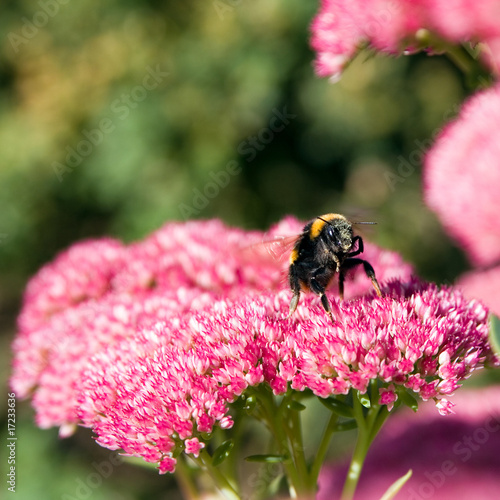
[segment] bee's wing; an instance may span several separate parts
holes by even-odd
[[[260,244],[268,253],[272,258],[282,263],[286,258],[288,258],[298,237],[297,235],[292,235],[290,236],[277,236],[269,240],[265,240]]]
[[[275,276],[274,272],[279,271],[273,286],[279,289],[288,288],[288,258],[298,237],[297,235],[291,235],[289,236],[272,236],[268,238],[264,237],[262,240],[241,248],[241,254],[242,262],[247,262],[252,265],[257,261],[261,267],[269,269],[269,276]]]
[[[284,263],[290,254],[295,243],[298,237],[297,235],[288,235],[286,236],[272,236],[268,238],[264,237],[261,241],[251,244],[245,247],[241,248],[242,253],[247,256],[248,259],[252,259],[256,257],[263,260],[267,260],[276,263]]]

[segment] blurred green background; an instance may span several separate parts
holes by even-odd
[[[391,58],[362,54],[351,64],[338,84],[314,76],[313,54],[308,45],[310,23],[318,2],[301,0],[117,1],[20,0],[3,2],[0,25],[2,35],[0,71],[0,297],[2,337],[2,381],[7,380],[10,360],[9,348],[26,279],[59,251],[81,238],[109,235],[128,241],[141,238],[169,220],[218,217],[233,225],[264,229],[288,213],[306,219],[335,210],[379,223],[369,238],[401,253],[424,278],[449,283],[468,266],[461,252],[455,248],[422,202],[421,167],[423,152],[446,121],[453,116],[469,91],[461,72],[445,57],[418,56]],[[77,498],[78,477],[84,479],[94,470],[88,464],[105,459],[110,453],[96,446],[85,431],[59,442],[54,431],[34,429],[29,403],[18,404],[18,499]],[[92,492],[93,499],[175,498],[173,479],[124,465]],[[7,396],[0,402],[4,430]]]

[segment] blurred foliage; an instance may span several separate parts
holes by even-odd
[[[3,157],[0,165],[1,245],[2,297],[15,300],[26,278],[60,249],[79,239],[108,233],[127,240],[139,238],[171,219],[182,219],[198,195],[232,159],[243,169],[201,207],[188,213],[193,217],[221,217],[230,223],[252,227],[266,227],[288,212],[306,218],[331,210],[361,211],[380,223],[372,238],[403,253],[424,275],[439,280],[451,280],[464,263],[421,203],[420,170],[422,151],[415,141],[427,143],[465,97],[461,74],[444,58],[415,57],[394,59],[360,56],[348,69],[340,82],[334,85],[313,75],[313,54],[308,46],[309,25],[317,4],[298,0],[185,2],[83,1],[76,5],[48,0],[37,3],[17,2],[3,9],[0,79],[0,145]],[[294,116],[280,132],[265,133],[277,110]],[[388,182],[386,172],[393,172],[405,181]],[[397,170],[403,162],[403,168],[408,177],[401,177]],[[147,78],[152,71],[156,79]]]
[[[452,117],[468,92],[462,74],[444,57],[411,56],[394,59],[360,54],[336,85],[315,77],[312,66],[313,54],[308,45],[310,23],[318,4],[301,0],[222,0],[173,2],[125,0],[96,1],[24,0],[4,2],[0,19],[2,42],[0,50],[0,287],[1,323],[10,340],[23,286],[31,274],[63,248],[79,239],[109,234],[128,241],[140,238],[171,219],[220,217],[232,225],[265,228],[290,212],[304,219],[335,210],[379,222],[369,238],[404,255],[425,278],[450,282],[467,266],[462,253],[454,247],[422,202],[421,167],[423,152],[446,121]],[[48,499],[72,490],[65,478],[88,474],[89,456],[72,459],[74,441],[61,442],[54,452],[54,432],[33,430],[29,416],[19,420],[26,452],[22,486],[38,493],[52,487]],[[143,474],[141,484],[159,484],[156,474],[141,472],[121,475],[113,480],[131,485],[137,474]],[[115,498],[142,498],[127,486]],[[33,498],[30,490],[18,498]],[[285,114],[285,123],[275,119]],[[146,498],[168,498],[152,494]]]

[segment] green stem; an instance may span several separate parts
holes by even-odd
[[[446,44],[446,54],[449,58],[464,74],[468,75],[476,73],[478,69],[478,64],[471,56],[463,47],[449,44]]]
[[[239,500],[241,497],[235,489],[229,482],[227,479],[218,468],[212,465],[212,460],[207,451],[204,448],[200,453],[199,458],[192,458],[198,465],[210,475],[216,486],[227,500]]]
[[[330,444],[331,439],[335,431],[338,419],[338,415],[332,412],[331,416],[328,423],[325,428],[323,435],[314,460],[311,468],[310,477],[310,484],[312,487],[316,487],[320,471]]]
[[[301,480],[292,460],[289,459],[293,455],[288,444],[288,438],[285,430],[285,426],[281,420],[283,416],[276,406],[273,394],[265,390],[259,391],[259,398],[261,405],[263,417],[266,422],[278,445],[279,453],[287,457],[283,462],[283,466],[289,483],[290,493],[293,499],[301,489]]]
[[[367,430],[365,418],[363,412],[363,407],[360,401],[358,391],[353,391],[353,405],[354,417],[358,425],[358,433],[356,445],[352,457],[343,491],[341,496],[341,500],[348,500],[352,499],[359,479],[362,467],[367,451]]]
[[[416,41],[420,43],[423,48],[430,47],[437,53],[444,53],[468,78],[470,84],[476,86],[480,84],[484,85],[488,83],[491,73],[481,62],[479,51],[473,52],[468,50],[462,45],[454,44],[443,39],[426,30],[419,30],[416,37]]]
[[[371,407],[365,415],[359,398],[359,394],[356,390],[353,394],[353,404],[354,416],[358,425],[358,435],[356,444],[343,491],[341,496],[341,500],[352,500],[359,480],[364,462],[371,443],[382,426],[389,413],[386,407],[376,404],[372,401]]]
[[[180,489],[184,498],[188,500],[198,500],[201,498],[199,493],[195,485],[189,472],[189,468],[187,464],[180,456],[177,461],[176,468],[174,476],[176,479]]]
[[[389,416],[389,412],[386,405],[382,405],[379,410],[371,428],[369,440],[369,446],[371,444],[380,430],[388,416]]]
[[[309,477],[308,469],[304,453],[304,448],[302,435],[302,431],[299,412],[295,410],[291,409],[287,413],[289,414],[289,418],[285,419],[289,421],[287,428],[289,429],[288,435],[291,445],[295,466],[301,481],[300,490],[300,494],[304,493],[308,489]]]
[[[234,445],[234,447],[232,451],[233,457],[239,456],[241,443],[242,441],[243,427],[242,423],[243,419],[238,419],[234,418],[235,423],[230,431],[231,440],[232,438]],[[224,460],[222,464],[223,470],[226,476],[231,484],[238,484],[238,462],[235,458],[230,460]],[[225,431],[219,428],[219,431],[226,433],[225,437],[227,438],[227,430]],[[220,445],[223,441],[222,439]]]
[[[366,436],[360,429],[359,431],[358,438],[351,462],[349,468],[348,473],[341,496],[341,500],[350,500],[353,498],[355,490],[357,486],[368,447],[367,446]]]

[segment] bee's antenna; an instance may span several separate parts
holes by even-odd
[[[364,225],[376,225],[377,223],[378,222],[362,221],[350,221],[351,224]],[[321,220],[327,224],[332,226],[331,222],[325,219],[320,216],[317,216],[316,218]]]

